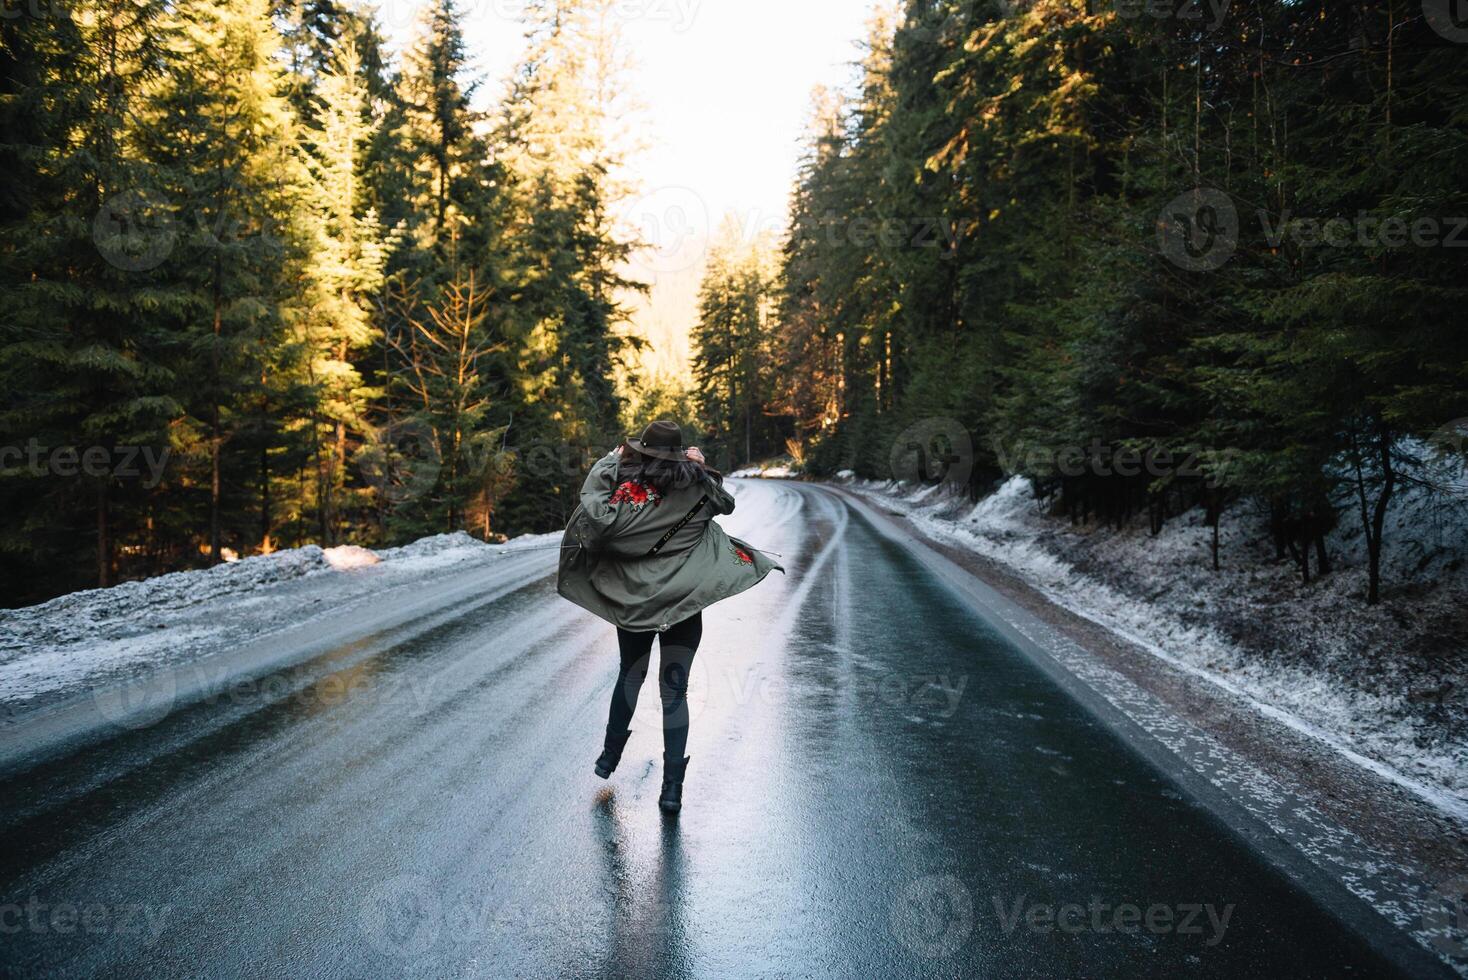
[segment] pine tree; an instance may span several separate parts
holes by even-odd
[[[789,368],[775,380],[774,405],[793,419],[799,438],[815,439],[829,450],[835,440],[823,438],[841,421],[841,382],[839,338],[831,328],[831,311],[840,298],[828,285],[835,186],[846,145],[840,95],[820,87],[813,95],[813,106],[799,175],[792,196],[790,226],[782,257],[777,360]]]
[[[14,168],[8,171],[0,245],[5,275],[0,303],[0,372],[7,392],[0,427],[5,444],[105,456],[104,472],[76,472],[76,464],[18,466],[5,473],[4,501],[13,518],[0,546],[19,561],[13,595],[52,589],[55,582],[110,584],[114,580],[117,540],[137,533],[146,516],[152,490],[110,472],[119,447],[146,445],[160,452],[168,446],[167,424],[178,410],[169,339],[159,330],[155,312],[176,300],[154,283],[154,270],[173,242],[149,169],[132,159],[132,115],[156,72],[166,28],[160,26],[161,8],[103,0],[53,8],[45,18],[21,16],[4,18],[4,154]]]
[[[623,78],[626,66],[611,0],[536,0],[527,12],[529,49],[514,78],[495,136],[509,226],[517,231],[506,243],[505,295],[513,305],[506,327],[517,343],[516,372],[521,378],[515,411],[520,438],[544,444],[587,447],[612,442],[622,414],[614,378],[629,369],[629,356],[641,343],[622,329],[627,317],[626,294],[644,287],[628,278],[623,269],[635,243],[617,224],[619,206],[630,190],[620,174],[628,148],[620,128],[630,102]],[[580,463],[537,475],[553,484],[550,494],[522,501],[510,511],[514,519],[549,524],[569,516]]]
[[[349,39],[338,48],[336,64],[319,84],[318,129],[313,135],[312,170],[315,178],[317,242],[309,273],[317,294],[304,324],[312,354],[310,377],[319,386],[322,421],[328,431],[317,435],[318,517],[323,542],[337,541],[342,517],[337,497],[343,492],[349,428],[360,435],[366,427],[371,402],[383,393],[364,382],[360,361],[374,353],[381,336],[375,318],[375,302],[383,286],[387,247],[376,212],[368,204],[364,177],[365,152],[371,137],[367,112],[367,91],[354,41]]]
[[[170,287],[185,292],[187,301],[174,312],[174,326],[192,364],[188,430],[197,430],[208,468],[201,476],[207,488],[207,548],[211,561],[222,561],[227,536],[236,550],[269,545],[273,455],[289,451],[293,434],[277,420],[275,407],[299,402],[303,353],[295,338],[309,298],[302,287],[303,265],[309,256],[307,175],[277,53],[281,43],[265,0],[187,0],[170,9],[171,66],[149,101],[140,138],[146,157],[156,169],[179,230],[179,242],[165,269]],[[255,511],[257,521],[226,526],[227,516]]]
[[[699,297],[699,318],[692,335],[694,350],[693,368],[702,417],[709,426],[709,447],[723,460],[748,462],[755,458],[756,445],[763,451],[780,444],[785,434],[770,424],[768,408],[773,396],[772,321],[776,303],[774,246],[763,238],[747,243],[735,218],[726,218],[710,251]]]
[[[354,32],[351,22],[359,16],[334,0],[280,0],[274,13],[276,22],[282,24],[282,49],[288,64],[285,86],[297,118],[304,122],[314,121],[314,113],[320,94],[317,87],[322,79],[332,72],[337,50],[342,42],[351,39]]]
[[[431,286],[440,277],[450,277],[462,266],[474,266],[476,257],[461,250],[462,238],[480,216],[477,211],[485,196],[482,168],[487,153],[474,128],[480,117],[470,104],[477,82],[470,80],[459,12],[453,0],[437,0],[424,9],[416,38],[406,53],[397,93],[403,107],[402,133],[404,156],[412,165],[411,213],[408,219],[414,258],[409,260],[415,276],[431,275],[426,284]]]
[[[446,284],[432,303],[420,305],[415,299],[422,291],[404,289],[406,330],[391,341],[405,370],[395,380],[407,395],[399,404],[412,413],[394,421],[417,427],[431,436],[431,466],[410,473],[424,485],[411,489],[395,516],[398,526],[412,533],[460,530],[476,498],[492,488],[497,466],[496,453],[505,429],[492,430],[487,421],[502,392],[495,367],[505,348],[486,313],[486,295],[472,270]],[[380,441],[376,452],[390,450]]]

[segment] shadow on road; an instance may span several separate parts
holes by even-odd
[[[602,859],[610,934],[605,959],[594,975],[683,977],[692,975],[693,967],[689,955],[684,887],[686,872],[683,842],[677,819],[662,819],[660,840],[650,867],[639,870],[633,857],[636,832],[622,818],[616,791],[609,787],[598,794],[593,807],[595,831]]]

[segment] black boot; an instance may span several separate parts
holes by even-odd
[[[664,760],[664,774],[659,804],[662,811],[666,813],[677,813],[681,810],[682,790],[687,767],[690,757],[685,757],[679,761],[669,760],[665,753]]]
[[[595,765],[595,774],[603,779],[608,779],[618,766],[625,746],[631,734],[631,730],[619,732],[608,729],[605,737],[604,748]]]

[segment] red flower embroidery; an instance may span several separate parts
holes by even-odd
[[[736,560],[742,564],[751,565],[755,562],[752,557],[745,550],[735,545],[733,551]]]
[[[634,510],[639,510],[651,503],[655,508],[662,502],[662,498],[656,488],[633,481],[629,481],[621,484],[612,495],[610,502],[615,505],[620,504],[631,504]]]

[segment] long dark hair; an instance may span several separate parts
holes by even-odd
[[[690,460],[669,460],[644,454],[625,444],[623,444],[618,480],[623,481],[635,481],[654,487],[662,494],[698,485],[706,478],[712,479],[716,484],[722,485],[723,475],[718,471]]]

